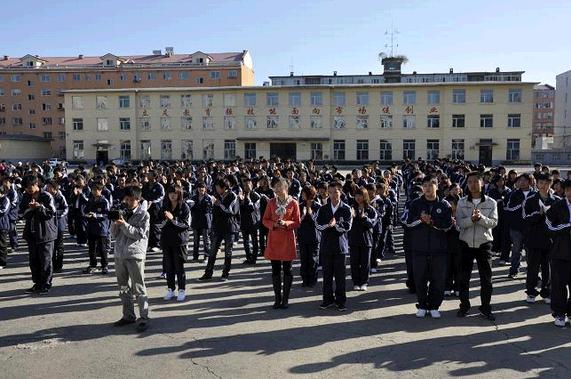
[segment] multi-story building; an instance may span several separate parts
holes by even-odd
[[[532,105],[534,101],[533,88],[535,84],[518,81],[483,81],[477,82],[400,83],[345,85],[322,85],[189,88],[138,88],[65,91],[65,108],[67,155],[68,160],[105,161],[109,159],[140,160],[152,159],[171,160],[233,159],[239,156],[248,159],[276,156],[301,160],[311,159],[351,163],[375,160],[387,161],[422,158],[451,157],[487,164],[503,162],[529,162],[531,157]]]
[[[532,139],[534,143],[537,137],[552,137],[554,130],[554,120],[555,88],[547,84],[542,84],[534,86],[533,127],[533,134]]]
[[[41,57],[29,54],[20,58],[0,57],[0,134],[23,134],[34,135],[52,139],[53,156],[65,157],[65,129],[63,91],[71,89],[91,89],[179,87],[249,86],[254,84],[254,74],[251,56],[248,51],[224,53],[205,53],[198,51],[191,54],[175,54],[172,48],[167,48],[164,55],[159,49],[148,55],[127,56],[108,54],[99,57],[79,55],[74,57]]]

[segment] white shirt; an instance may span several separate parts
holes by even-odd
[[[331,203],[331,207],[333,215],[334,215],[340,204],[340,202],[336,205],[338,206],[334,206],[332,201]]]
[[[527,197],[530,192],[530,190],[526,190],[528,191],[523,191],[525,199],[526,197],[527,199]]]
[[[471,200],[474,205],[475,206],[477,207],[480,203],[481,202],[481,198],[477,198],[477,199],[474,198]]]

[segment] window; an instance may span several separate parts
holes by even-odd
[[[224,128],[230,130],[235,129],[236,125],[236,120],[234,116],[225,116],[224,119]]]
[[[451,158],[454,159],[464,160],[464,139],[452,139],[452,154]]]
[[[65,131],[62,131],[58,132],[58,139],[63,140],[65,140],[66,136],[66,135]]]
[[[427,127],[430,128],[439,128],[440,115],[428,115],[427,118]]]
[[[107,107],[107,96],[96,96],[96,108],[99,109],[106,109]]]
[[[40,77],[40,82],[50,82],[50,75],[48,74],[41,74]]]
[[[508,122],[507,127],[510,128],[520,128],[521,126],[521,114],[508,114]]]
[[[440,103],[440,91],[435,90],[433,91],[428,91],[427,98],[427,104],[430,105],[435,105]]]
[[[511,103],[521,103],[522,101],[522,90],[520,89],[509,89],[508,94],[508,102]]]
[[[190,94],[183,94],[185,95],[181,95],[181,108],[190,108],[192,105],[192,99]]]
[[[109,129],[108,123],[108,119],[106,118],[97,118],[97,131],[101,132],[102,131],[108,131]]]
[[[409,159],[414,160],[416,156],[415,151],[415,140],[411,139],[406,139],[404,140],[403,141],[403,159]]]
[[[12,104],[12,110],[14,111],[18,111],[22,110],[22,104],[18,103],[14,103],[16,104]]]
[[[212,80],[216,80],[220,79],[220,71],[210,71],[209,74],[209,78]]]
[[[368,116],[364,115],[366,116],[357,116],[356,119],[356,125],[357,129],[367,129],[368,127]]]
[[[334,140],[333,143],[333,154],[334,160],[345,160],[345,140]]]
[[[197,84],[203,84],[204,82],[204,78],[200,77],[199,77],[195,79]]]
[[[193,141],[191,140],[182,140],[181,143],[181,159],[189,160],[193,160]]]
[[[244,146],[244,153],[245,159],[252,159],[250,160],[256,159],[257,154],[256,149],[256,143],[245,143]]]
[[[310,97],[312,107],[313,106],[322,106],[323,104],[322,97],[322,93],[320,92],[311,92]]]
[[[12,89],[11,94],[13,96],[20,96],[22,93],[21,89]]]
[[[210,140],[208,141],[204,141],[203,144],[203,158],[204,160],[213,159],[215,158],[214,151],[214,142]]]
[[[493,90],[489,89],[483,89],[481,90],[480,91],[480,102],[483,103],[493,103]]]
[[[119,76],[120,81],[125,81],[127,78],[127,74],[122,72],[121,74],[120,72],[120,78]],[[86,76],[86,80],[89,80],[89,78],[90,77]]]
[[[382,161],[391,161],[392,159],[392,144],[390,141],[386,140],[380,140],[379,148],[380,153],[379,158]]]
[[[269,106],[278,106],[279,104],[278,98],[279,100],[278,93],[271,92],[273,93],[267,93],[266,96],[266,105]]]
[[[357,92],[356,95],[356,104],[365,106],[368,105],[369,101],[369,96],[368,92]]]
[[[233,79],[234,79],[238,77],[238,73],[237,70],[229,70],[228,73],[228,78]]]
[[[455,128],[464,128],[465,126],[465,115],[463,114],[454,114],[456,115],[452,115],[452,127]]]
[[[50,96],[51,94],[51,90],[49,89],[41,89],[40,92],[41,96]]]
[[[187,71],[180,71],[178,74],[179,79],[182,80],[188,80],[189,78],[189,72]]]
[[[236,98],[235,94],[224,94],[223,97],[223,102],[225,107],[231,107],[236,106]]]
[[[453,92],[452,97],[453,101],[451,101],[455,104],[462,104],[466,102],[466,96],[465,89],[454,89]]]
[[[171,80],[172,78],[172,73],[167,71],[163,72],[163,79],[166,80]]]
[[[133,76],[133,81],[136,82],[140,82],[142,81],[142,77],[141,73],[134,73]]]
[[[156,80],[157,74],[156,76],[156,72],[148,72],[147,75],[147,79],[150,80]]]
[[[102,74],[100,73],[96,73],[95,76],[95,80],[97,81],[101,81],[102,79]]]
[[[266,127],[269,129],[277,128],[278,126],[279,120],[279,116],[267,116],[266,123]]]
[[[369,145],[368,140],[357,140],[356,143],[356,159],[359,161],[365,161],[369,159]]]
[[[322,117],[318,115],[312,115],[314,116],[310,116],[310,128],[315,129],[321,129],[322,127]]]
[[[205,116],[204,118],[203,116],[203,129],[214,129],[214,121],[212,117]]]
[[[0,117],[0,125],[5,125],[6,123],[6,118],[4,117]]]
[[[386,105],[384,106],[392,105],[393,103],[393,92],[389,91],[383,91],[385,92],[381,92],[380,99],[381,106],[382,105]]]
[[[160,95],[160,107],[163,109],[167,109],[171,107],[170,96],[168,95]]]
[[[384,129],[387,128],[392,128],[393,126],[393,116],[391,115],[381,115],[380,118],[380,127]]]
[[[403,104],[408,105],[412,105],[416,104],[416,92],[414,91],[404,91],[403,94]]]
[[[224,140],[224,159],[227,160],[234,160],[236,156],[235,151],[236,153],[236,144],[235,140]]]
[[[35,109],[31,109],[27,112],[31,115],[32,115],[36,114]]]
[[[336,129],[344,129],[346,125],[346,121],[344,117],[342,116],[335,116],[334,119],[333,124],[333,128]]]
[[[84,159],[85,154],[84,153],[84,145],[83,141],[79,140],[74,140],[73,143],[73,154],[72,152],[73,159]]]
[[[244,106],[248,107],[252,107],[256,106],[256,94],[254,93],[245,93],[244,96]]]
[[[206,95],[202,95],[202,104],[203,108],[209,108],[213,106],[213,100],[214,96],[211,94],[204,94]]]
[[[21,75],[19,74],[12,74],[11,77],[11,81],[14,82],[20,82],[21,80]]]
[[[520,159],[520,140],[518,139],[507,139],[507,141],[506,160],[511,161],[516,161]]]
[[[80,81],[81,79],[81,75],[78,73],[73,73],[72,75],[73,81]]]
[[[150,107],[151,105],[151,100],[149,95],[141,95],[139,99],[139,105],[141,108],[146,109]]]
[[[345,92],[334,92],[333,97],[333,102],[334,106],[338,107],[342,107],[345,106],[346,102],[346,97]]]
[[[56,78],[57,82],[63,82],[65,81],[65,77],[66,77],[64,73],[58,73]]]
[[[294,115],[290,115],[288,121],[288,127],[294,129],[299,129],[301,126],[300,116]]]
[[[426,155],[427,160],[433,160],[438,159],[439,155],[439,140],[434,140],[431,139],[427,140],[427,157]]]
[[[3,88],[0,88],[0,96],[4,96],[5,93]]]
[[[119,108],[129,108],[130,106],[130,96],[119,96]]]
[[[43,103],[42,106],[42,110],[45,111],[50,111],[51,109],[51,104],[45,103]]]
[[[493,126],[493,115],[491,114],[481,114],[480,117],[480,127],[483,128],[492,128]]]
[[[160,117],[160,126],[161,130],[170,130],[171,128],[171,121],[170,117]]]
[[[256,129],[257,127],[257,122],[255,117],[249,116],[245,116],[244,124],[246,129]]]
[[[23,125],[23,119],[20,117],[14,117],[12,120],[12,125],[16,126],[20,126]],[[33,129],[35,129],[35,124],[33,124],[34,125]]]
[[[411,129],[415,128],[416,115],[404,115],[402,119],[403,119],[403,128]]]
[[[181,117],[181,126],[182,130],[191,130],[192,126],[192,117],[188,116],[186,117]]]
[[[130,161],[131,159],[131,142],[129,141],[122,141],[120,144],[120,159],[124,160],[125,161]]]
[[[123,131],[128,131],[131,129],[131,125],[130,118],[119,118],[120,130]]]
[[[291,107],[297,107],[301,106],[301,93],[297,92],[290,92],[288,96],[289,101],[288,99],[289,105]]]
[[[172,160],[172,141],[170,140],[161,140],[161,160]]]
[[[83,100],[81,96],[72,96],[72,109],[76,110],[80,110],[83,109]]]
[[[151,159],[151,151],[152,153],[151,146],[151,141],[147,140],[142,140],[140,146],[141,150],[140,151],[140,158],[143,160],[147,160]]]
[[[323,158],[323,147],[322,143],[311,143],[310,146],[311,159],[314,160],[322,160]]]

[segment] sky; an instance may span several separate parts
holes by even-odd
[[[253,58],[256,84],[262,84],[270,75],[307,74],[359,74],[382,71],[378,56],[381,51],[390,52],[388,30],[397,30],[395,53],[407,55],[409,62],[402,68],[405,73],[447,72],[452,67],[454,72],[494,71],[497,66],[503,71],[526,71],[522,80],[555,85],[555,75],[571,69],[571,44],[569,24],[571,20],[571,1],[456,0],[424,1],[360,1],[322,0],[304,1],[236,0],[200,1],[190,0],[120,1],[96,0],[6,1],[1,5],[5,16],[0,24],[0,54],[19,57],[29,54],[48,56],[102,55],[109,52],[119,55],[149,54],[154,50],[173,46],[176,53],[241,51],[249,50]]]

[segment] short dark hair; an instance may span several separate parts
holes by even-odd
[[[549,174],[545,173],[541,173],[536,176],[536,180],[539,181],[541,180],[542,181],[552,182],[553,180],[552,176]]]
[[[97,190],[101,191],[105,188],[103,184],[99,182],[96,182],[92,183],[91,186],[90,186],[92,190]]]
[[[56,180],[50,179],[45,182],[46,187],[47,186],[49,186],[55,189],[55,190],[59,190],[60,186],[58,182]]]
[[[124,197],[132,197],[138,200],[140,200],[142,195],[142,192],[140,188],[136,186],[129,186],[125,188]]]
[[[217,179],[215,182],[215,186],[217,186],[224,189],[228,189],[229,187],[229,183],[227,179]]]
[[[478,171],[471,171],[473,172],[469,172],[466,176],[466,180],[471,177],[474,176],[476,176],[480,181],[482,178],[482,174]],[[489,175],[489,172],[488,173]]]
[[[566,179],[566,180],[562,182],[562,184],[563,188],[568,189],[566,188],[571,188],[571,179]]]
[[[199,188],[206,188],[206,184],[203,182],[201,181],[197,183],[196,187]]]
[[[39,180],[37,176],[33,175],[28,175],[24,177],[22,181],[22,187],[25,188],[35,185],[39,185]]]
[[[438,185],[438,181],[436,177],[431,175],[427,175],[425,176],[424,176],[421,183],[423,184],[427,182],[429,182],[435,185]]]
[[[341,189],[342,187],[342,186],[341,182],[340,182],[336,180],[329,182],[328,187],[329,188],[336,187],[337,189]]]

